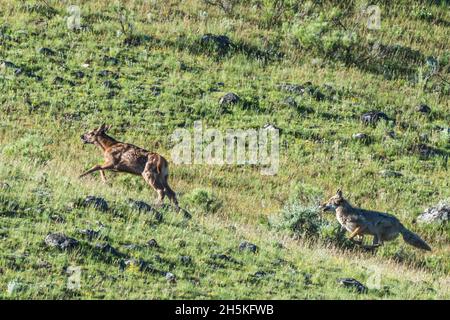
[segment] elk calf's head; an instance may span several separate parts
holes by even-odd
[[[104,124],[100,126],[100,127],[87,132],[80,136],[83,143],[88,144],[95,144],[100,136],[104,135],[110,128],[111,127],[110,125],[108,126]]]

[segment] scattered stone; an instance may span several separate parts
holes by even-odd
[[[152,248],[159,248],[159,246],[156,240],[154,239],[150,239],[147,243],[148,246]]]
[[[95,247],[97,249],[104,253],[109,253],[115,256],[123,256],[123,254],[118,251],[113,247],[110,244],[106,243],[98,243],[100,244],[96,244]]]
[[[282,249],[284,248],[284,245],[280,242],[275,242],[274,244],[275,248]]]
[[[188,220],[192,219],[192,215],[186,210],[185,209],[181,209],[181,211],[183,214],[183,218],[187,220]]]
[[[365,124],[367,125],[372,124],[376,124],[378,121],[383,120],[388,121],[389,119],[389,117],[384,113],[380,111],[371,111],[364,113],[361,117],[361,121]]]
[[[345,287],[354,289],[359,293],[365,293],[368,291],[367,287],[355,279],[351,278],[340,278],[342,279],[338,279],[339,284]]]
[[[240,97],[235,94],[236,93],[229,93],[225,94],[221,99],[220,97],[219,104],[222,106],[226,106],[238,103],[240,101]]]
[[[16,280],[11,280],[13,281],[8,282],[7,289],[7,293],[10,295],[12,295],[25,289],[25,285],[22,283]]]
[[[294,98],[289,96],[290,97],[288,97],[282,102],[286,105],[294,108],[298,108],[298,105]]]
[[[228,50],[232,48],[233,45],[231,41],[227,36],[223,35],[207,34],[203,35],[200,41],[202,45],[209,46],[214,46],[218,49],[220,53],[224,54],[229,51]]]
[[[126,268],[130,266],[137,267],[139,268],[139,271],[143,272],[158,273],[158,270],[157,270],[147,262],[141,259],[137,259],[131,258],[133,259],[128,259],[122,262],[120,266],[121,270],[125,270]],[[161,271],[164,275],[167,273],[162,272]]]
[[[155,219],[160,223],[163,219],[163,215],[154,208],[145,202],[131,199],[128,199],[128,203],[132,209],[142,212],[147,212],[153,214]]]
[[[109,99],[111,99],[118,95],[118,92],[113,90],[112,90],[108,92],[107,97]]]
[[[450,201],[440,201],[436,206],[428,208],[420,215],[417,217],[417,221],[421,223],[433,223],[442,224],[448,222],[450,214]]]
[[[54,78],[53,83],[55,85],[62,85],[67,84],[71,86],[75,86],[76,85],[73,81],[64,79],[64,78],[58,76]]]
[[[123,247],[124,248],[128,250],[134,250],[139,249],[139,245],[133,244],[124,244]]]
[[[421,158],[428,158],[440,154],[439,150],[422,143],[423,144],[419,144],[412,147],[412,150],[416,152]]]
[[[166,280],[171,283],[176,283],[176,277],[173,273],[169,272],[168,271],[165,275]]]
[[[253,278],[260,279],[267,276],[268,274],[267,272],[263,271],[259,271],[255,272],[252,276]]]
[[[131,208],[135,210],[142,211],[150,212],[154,211],[154,208],[150,206],[150,205],[143,201],[134,200],[132,199],[128,199],[128,202]]]
[[[56,52],[55,51],[51,49],[46,47],[43,47],[39,49],[39,53],[44,55],[47,56],[55,56],[56,54]]]
[[[188,256],[180,256],[180,260],[182,264],[187,265],[191,264],[192,262],[192,257]]]
[[[107,201],[105,199],[98,197],[89,195],[83,200],[82,205],[82,206],[87,207],[89,206],[99,210],[102,211],[106,211],[109,209]]]
[[[429,136],[427,135],[429,134],[423,133],[419,135],[419,140],[424,143],[425,143],[429,141]]]
[[[118,65],[120,63],[119,59],[115,58],[116,57],[104,56],[103,59],[104,64],[107,65]]]
[[[51,233],[46,236],[45,240],[44,240],[47,245],[51,247],[56,247],[63,250],[70,249],[71,249],[78,246],[79,242],[75,239],[66,236],[66,235],[59,233]]]
[[[258,251],[258,247],[254,244],[250,243],[246,241],[244,241],[240,243],[239,247],[239,251],[249,251],[253,253],[256,253]]]
[[[262,129],[269,130],[279,130],[277,131],[281,130],[280,128],[270,123],[266,123],[262,128]]]
[[[356,133],[352,135],[352,137],[353,139],[365,142],[369,141],[370,139],[369,135],[368,135],[364,133]]]
[[[156,86],[152,86],[150,89],[152,95],[155,96],[159,96],[161,94],[162,90],[160,87]]]
[[[12,62],[4,60],[0,65],[0,68],[3,69],[9,68],[12,69],[18,69],[19,67]]]
[[[396,135],[394,131],[388,131],[387,133],[386,131],[385,138],[395,139],[396,137]]]
[[[211,254],[210,257],[211,259],[216,260],[221,260],[230,262],[234,263],[238,263],[238,261],[231,257],[227,255],[223,254]]]
[[[4,182],[0,182],[0,190],[9,190],[11,188],[9,184]]]
[[[281,83],[283,84],[279,84],[278,86],[281,90],[289,92],[295,94],[299,95],[303,95],[305,92],[305,87],[302,85],[287,83]]]
[[[57,223],[65,223],[65,218],[59,215],[55,214],[49,217],[50,219],[51,220]]]
[[[80,70],[72,72],[72,74],[75,78],[80,79],[84,78],[85,74],[83,71],[78,71]]]
[[[90,240],[95,239],[93,238],[98,238],[100,234],[99,231],[95,231],[90,229],[83,229],[79,230],[79,233],[85,236]]]
[[[121,87],[117,84],[110,80],[107,80],[102,83],[104,87],[108,88],[109,89],[120,89]]]
[[[416,111],[422,113],[431,113],[431,109],[428,105],[424,104],[420,104],[420,105],[416,107]]]
[[[404,175],[401,173],[396,171],[390,170],[381,170],[380,173],[381,176],[386,178],[387,177],[394,177],[396,178],[401,177]]]
[[[110,77],[114,79],[116,79],[120,76],[118,74],[112,71],[108,70],[103,70],[98,73],[98,76],[103,77]]]

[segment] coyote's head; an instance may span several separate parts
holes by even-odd
[[[345,202],[345,198],[344,200],[341,189],[338,189],[335,195],[332,197],[325,203],[320,206],[320,209],[324,211],[335,211],[337,207],[338,207],[344,203]]]
[[[95,144],[97,141],[98,137],[102,136],[103,135],[109,130],[111,126],[109,125],[102,124],[100,127],[87,132],[85,134],[81,135],[81,140],[86,144]]]

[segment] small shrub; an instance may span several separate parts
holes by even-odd
[[[358,44],[359,39],[356,33],[341,29],[336,27],[334,21],[339,20],[342,13],[338,10],[333,10],[327,14],[322,13],[317,17],[308,19],[300,24],[293,25],[292,32],[303,48],[311,51],[315,51],[317,54],[334,55],[338,52],[347,52]]]
[[[319,213],[319,210],[317,206],[312,206],[304,205],[298,202],[297,202],[286,205],[282,210],[282,214],[281,219],[277,224],[276,222],[277,227],[290,230],[296,235],[302,238],[313,238],[318,236],[322,223],[323,223]]]
[[[205,214],[210,213],[214,213],[218,211],[222,206],[222,201],[215,195],[211,192],[207,190],[201,189],[195,189],[188,195],[185,198],[187,202],[192,208],[194,210]]]
[[[320,188],[312,186],[307,184],[301,183],[293,183],[290,188],[289,199],[288,198],[289,203],[301,202],[302,203],[319,203],[324,196],[322,191]]]

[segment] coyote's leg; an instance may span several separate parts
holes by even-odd
[[[351,240],[362,231],[365,229],[366,228],[364,228],[360,226],[358,226],[351,234],[349,237],[350,241]]]
[[[78,177],[81,178],[94,172],[100,170],[105,170],[112,169],[113,167],[113,165],[108,163],[107,164],[99,165],[97,165],[93,167]]]
[[[142,173],[142,175],[144,179],[158,194],[158,205],[162,205],[165,194],[163,185],[161,184],[157,178],[157,173],[148,166],[147,165]]]

